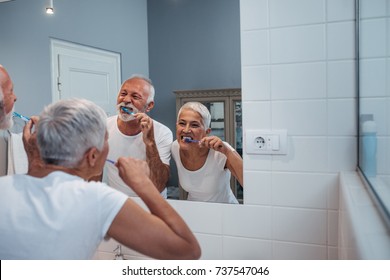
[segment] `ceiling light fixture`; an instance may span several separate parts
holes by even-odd
[[[46,8],[46,14],[50,14],[50,15],[54,14],[54,11],[53,0],[49,0],[49,4]]]

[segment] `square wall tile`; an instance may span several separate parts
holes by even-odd
[[[361,73],[360,77],[360,86],[359,93],[361,97],[382,97],[386,96],[386,92],[387,74],[388,76],[387,67],[387,60],[384,58],[380,58],[376,59],[365,59],[360,61],[361,64],[360,69]]]
[[[274,239],[280,241],[287,241],[323,245],[327,245],[327,210],[305,209],[281,207],[274,207],[273,212],[273,227]]]
[[[244,193],[244,205],[271,205],[271,188],[272,190],[271,174],[270,172],[252,171],[247,171],[244,168],[244,184],[245,188]]]
[[[330,210],[332,211],[328,211],[328,240],[327,244],[331,246],[337,247],[338,245],[338,216],[339,212],[338,211],[334,211]]]
[[[356,170],[357,164],[357,137],[329,137],[328,141],[329,161],[328,172],[352,171]]]
[[[244,171],[271,171],[272,167],[272,156],[270,155],[257,155],[247,154],[244,152],[243,157],[244,167]],[[245,186],[246,185],[248,184],[244,182]],[[246,149],[244,145],[244,151]]]
[[[223,253],[223,240],[222,236],[216,235],[212,235],[196,233],[195,235],[201,247],[201,260],[217,260],[222,259]]]
[[[334,247],[328,246],[328,260],[339,260],[338,247]]]
[[[355,24],[354,20],[349,22],[345,22],[331,23],[327,25],[327,59],[355,59]]]
[[[240,0],[240,12],[241,26],[241,30],[245,30],[262,29],[268,27],[268,0]]]
[[[289,171],[312,172],[327,172],[328,162],[327,141],[327,137],[288,137],[288,151],[287,155],[282,155],[278,157],[274,156],[272,163],[272,171]]]
[[[340,172],[339,172],[328,175],[332,177],[332,180],[329,185],[328,190],[327,199],[328,203],[327,208],[331,210],[339,210],[339,176]]]
[[[357,98],[356,85],[356,65],[355,61],[351,60],[347,60],[345,61],[332,61],[328,62],[327,67],[327,94],[328,98]]]
[[[186,201],[183,200],[179,201],[174,201],[172,205],[175,209],[182,217],[188,225],[192,231],[197,233],[218,234],[222,234],[222,209],[221,204],[217,203],[206,203],[202,202]]]
[[[333,176],[328,174],[298,173],[276,172],[272,174],[272,204],[278,206],[286,206],[304,208],[310,208],[327,209],[327,196],[329,187],[334,183]]]
[[[387,125],[387,113],[389,109],[388,105],[387,100],[386,98],[365,98],[360,104],[360,114],[373,114],[373,118],[376,123],[377,127],[377,136],[389,135],[388,134]]]
[[[316,25],[272,29],[270,35],[271,63],[283,63],[320,61],[325,60],[326,53],[325,50],[325,28],[324,24],[318,24]]]
[[[268,30],[258,30],[254,31],[247,31],[241,32],[241,62],[242,66],[257,65],[263,65],[269,63],[269,39]]]
[[[387,35],[386,30],[387,20],[383,18],[373,19],[362,20],[360,30],[361,43],[359,51],[361,57],[364,58],[382,57],[386,56],[387,52],[386,45],[386,39]]]
[[[245,101],[249,101],[254,100],[252,101],[270,100],[270,66],[254,66],[250,67],[248,66],[242,68],[242,95],[245,99]]]
[[[269,101],[265,101],[251,102],[244,101],[242,104],[243,114],[243,121],[244,131],[248,129],[267,129],[271,127],[271,104]],[[244,135],[245,137],[245,132]]]
[[[357,99],[328,99],[328,135],[343,136],[357,136],[357,122],[356,118],[357,114]]]
[[[276,129],[287,129],[289,135],[309,135],[313,136],[322,135],[326,135],[327,131],[327,103],[325,99],[321,100],[314,100],[292,101],[272,101],[272,127]]]
[[[272,241],[266,240],[245,238],[235,237],[228,237],[224,236],[223,239],[223,259],[228,260],[268,260],[272,258]]]
[[[389,145],[390,141],[390,137],[388,136],[386,137],[381,137],[377,139],[377,151],[376,155],[377,161],[377,173],[380,174],[389,174],[390,158],[390,149]],[[386,201],[388,201],[387,198]]]
[[[388,3],[388,0],[361,0],[360,3],[360,8],[362,12],[361,18],[375,17],[382,17],[386,15],[386,3]]]
[[[293,243],[281,242],[274,242],[273,247],[274,259],[279,260],[327,260],[327,247],[323,246],[308,244]]]
[[[271,239],[271,230],[272,226],[271,222],[272,216],[271,207],[267,206],[241,205],[234,205],[225,204],[223,207],[223,236],[234,236],[256,238],[267,239]]]
[[[355,20],[355,0],[328,0],[326,1],[327,5],[327,21],[331,21]]]
[[[269,1],[270,17],[270,26],[273,27],[287,26],[308,24],[324,22],[325,18],[325,9],[324,0],[297,0],[293,1],[287,0],[275,0]]]
[[[320,63],[303,63],[291,64],[273,65],[271,69],[271,78],[272,98],[273,100],[294,99],[304,99],[309,98],[313,99],[318,98],[326,98],[326,65],[324,61]]]

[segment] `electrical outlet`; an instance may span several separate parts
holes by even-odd
[[[246,138],[245,141],[246,146],[244,151],[248,154],[287,154],[287,130],[248,130],[245,135]]]
[[[266,147],[266,142],[264,138],[260,136],[255,138],[255,143],[254,143],[256,148],[259,149],[265,149]]]

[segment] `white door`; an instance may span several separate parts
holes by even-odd
[[[66,42],[58,40],[52,39],[51,43],[52,51],[52,96],[53,102],[62,99],[66,99],[75,97],[87,99],[93,101],[104,109],[109,116],[115,114],[116,97],[120,87],[120,54]]]

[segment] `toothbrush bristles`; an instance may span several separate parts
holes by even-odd
[[[127,108],[125,107],[124,107],[122,107],[122,110],[128,114],[132,115],[135,113],[131,111]]]

